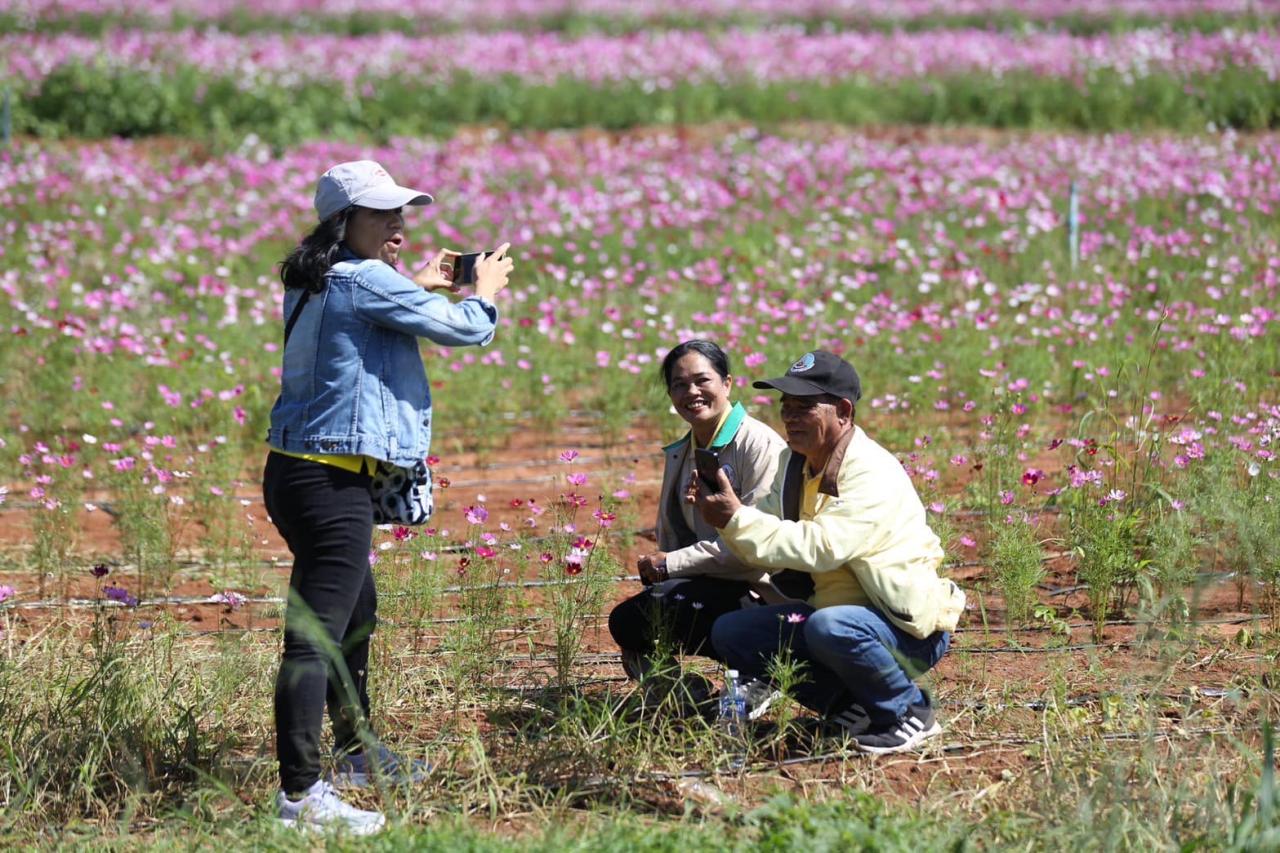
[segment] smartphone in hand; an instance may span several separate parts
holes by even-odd
[[[447,255],[441,263],[441,273],[455,285],[473,285],[476,280],[476,264],[481,257],[493,254],[493,252],[471,252],[452,255]]]
[[[698,447],[695,451],[695,468],[702,487],[712,494],[718,494],[721,490],[718,475],[720,468],[718,453],[712,450]]]

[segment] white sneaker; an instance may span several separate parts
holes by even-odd
[[[285,826],[314,831],[336,829],[360,836],[376,834],[385,826],[385,816],[379,812],[362,810],[342,801],[334,787],[325,780],[318,780],[299,801],[290,800],[283,791],[278,792],[277,798],[280,820]]]
[[[330,781],[337,788],[361,788],[373,786],[377,780],[391,785],[406,785],[422,783],[433,769],[429,763],[420,759],[406,759],[397,755],[384,745],[379,743],[371,756],[365,751],[338,756],[335,760],[335,771]]]

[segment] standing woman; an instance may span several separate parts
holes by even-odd
[[[338,826],[358,834],[377,832],[386,821],[380,812],[359,810],[341,800],[332,782],[321,779],[320,736],[326,705],[334,733],[338,784],[367,785],[374,774],[401,781],[421,774],[421,765],[401,760],[374,739],[369,726],[368,668],[369,639],[376,622],[376,592],[369,559],[373,525],[370,475],[379,460],[410,468],[428,454],[432,419],[430,392],[417,338],[449,346],[484,345],[493,340],[498,314],[492,298],[506,287],[514,262],[504,255],[509,243],[477,263],[475,294],[456,303],[425,288],[450,288],[441,271],[442,252],[412,280],[396,270],[404,237],[403,207],[430,204],[431,195],[399,186],[378,163],[366,160],[338,164],[319,178],[314,199],[320,224],[282,262],[286,327],[281,393],[271,412],[263,490],[267,510],[294,557],[285,621],[284,648],[275,690],[275,716],[280,777],[279,816],[287,825]]]
[[[661,377],[674,410],[690,427],[686,436],[664,448],[665,464],[656,523],[657,551],[640,557],[637,568],[646,589],[617,605],[609,615],[609,630],[622,652],[622,665],[630,678],[639,679],[650,670],[652,654],[665,639],[678,653],[717,656],[710,640],[711,626],[719,616],[754,603],[753,590],[765,587],[768,576],[740,562],[720,541],[717,533],[685,499],[687,485],[694,470],[694,448],[714,449],[731,482],[742,489],[744,503],[752,504],[770,490],[785,442],[771,427],[748,415],[741,404],[730,401],[733,385],[728,356],[716,343],[696,338],[679,344],[666,355],[661,366]]]

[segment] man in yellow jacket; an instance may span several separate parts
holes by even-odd
[[[944,555],[938,537],[928,528],[922,503],[900,462],[854,424],[855,406],[861,395],[860,379],[852,365],[830,352],[816,351],[805,354],[781,377],[753,384],[781,391],[781,414],[787,442],[771,492],[755,508],[741,504],[721,470],[717,493],[691,482],[689,496],[731,551],[745,564],[770,573],[793,569],[813,575],[814,593],[810,599],[748,609],[723,615],[712,627],[712,643],[719,654],[748,684],[748,700],[767,702],[773,692],[766,679],[770,660],[782,650],[804,665],[806,679],[796,691],[800,702],[827,715],[828,722],[852,738],[861,751],[878,754],[910,750],[941,731],[930,698],[913,681],[944,655],[964,606],[964,595],[954,582],[937,574]]]

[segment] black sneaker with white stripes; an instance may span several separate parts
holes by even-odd
[[[870,720],[864,708],[860,705],[854,703],[837,712],[830,713],[821,719],[821,731],[825,736],[841,739],[854,739],[867,732],[870,727]]]
[[[924,741],[941,733],[942,729],[938,722],[933,708],[928,705],[913,705],[908,707],[907,712],[890,726],[883,728],[872,728],[854,737],[856,748],[862,752],[872,754],[887,754],[913,750]]]
[[[752,678],[744,683],[742,687],[746,700],[747,714],[748,720],[754,721],[765,714],[771,704],[782,696],[781,692],[773,688],[768,682],[758,678]]]

